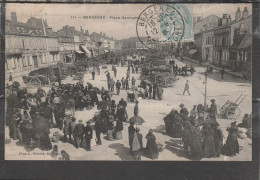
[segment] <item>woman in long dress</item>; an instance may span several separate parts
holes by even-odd
[[[215,156],[215,145],[214,141],[213,132],[210,125],[208,124],[204,125],[203,128],[202,135],[203,139],[202,146],[203,156],[206,158],[211,158]]]
[[[159,154],[158,148],[156,142],[156,138],[153,134],[153,132],[151,128],[146,136],[147,141],[146,150],[148,156],[152,159],[157,159]]]
[[[237,154],[238,152],[239,154],[239,145],[236,133],[237,130],[236,121],[235,121],[231,123],[231,126],[226,129],[229,132],[226,143],[224,146],[224,155],[231,156],[233,156]]]
[[[194,123],[194,127],[191,132],[190,146],[191,152],[191,157],[195,160],[201,160],[203,156],[202,151],[200,139],[200,129],[198,125]]]

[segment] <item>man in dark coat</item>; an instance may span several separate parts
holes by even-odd
[[[149,99],[153,98],[152,97],[153,86],[151,85],[149,85]]]
[[[135,131],[136,131],[134,127],[134,123],[132,122],[130,122],[130,126],[128,127],[129,141],[130,151],[132,154],[132,147],[134,135]]]
[[[223,149],[223,138],[224,136],[221,129],[219,128],[219,124],[217,123],[213,125],[212,124],[213,134],[215,146],[215,154],[216,152],[215,156],[217,157],[220,157],[221,150]]]
[[[153,86],[153,99],[157,100],[156,99],[157,91],[157,85],[155,83]]]
[[[132,77],[132,86],[135,86],[135,83],[136,81],[134,77]]]
[[[123,76],[121,80],[122,88],[123,89],[125,89],[125,80]]]
[[[138,106],[139,102],[137,101],[135,102],[134,111],[134,116],[138,116],[139,112],[139,107]]]
[[[101,145],[102,144],[100,136],[102,132],[102,122],[100,118],[97,118],[95,124],[95,129],[97,141],[96,142],[97,145]]]
[[[188,116],[189,112],[188,111],[185,107],[183,103],[181,104],[180,105],[181,108],[180,113],[187,116]]]
[[[92,73],[92,78],[94,81],[95,77],[95,71],[92,71],[91,75]]]
[[[84,129],[84,125],[82,124],[82,120],[79,120],[79,121],[78,125],[77,123],[73,131],[73,135],[75,143],[76,148],[80,148],[78,147],[82,146],[83,137]]]
[[[58,103],[60,104],[56,104],[54,107],[54,115],[56,123],[57,129],[58,127],[61,131],[63,125],[62,122],[63,118],[64,120],[65,114],[65,107],[63,103]]]
[[[93,132],[91,127],[90,126],[90,122],[87,122],[87,125],[84,130],[85,138],[86,139],[87,151],[91,151],[91,140],[93,137]]]
[[[189,86],[188,79],[185,84],[183,95],[184,95],[187,90],[188,93],[190,97]]]
[[[64,134],[64,142],[67,142],[67,135],[69,135],[70,124],[72,121],[72,117],[69,113],[68,116],[67,114],[64,120],[64,126],[63,130]]]
[[[119,80],[117,80],[116,85],[117,96],[118,94],[119,96],[120,92],[121,84]]]
[[[223,66],[221,70],[220,69],[221,79],[224,79],[225,70]]]
[[[128,78],[126,78],[125,83],[126,90],[129,90],[129,82]]]

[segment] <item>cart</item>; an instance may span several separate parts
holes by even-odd
[[[25,84],[29,85],[27,86],[37,87],[47,85],[52,85],[55,81],[56,83],[57,78],[53,69],[53,67],[44,67],[30,72],[28,76],[24,76],[22,77]]]
[[[237,98],[238,99],[234,102],[232,102],[228,100],[219,110],[220,112],[219,116],[222,118],[227,119],[236,119],[240,116],[241,112],[241,109],[240,111],[239,106],[245,98],[247,96],[242,94]]]
[[[135,102],[136,96],[135,98],[135,93],[132,91],[127,91],[127,100],[130,102]]]

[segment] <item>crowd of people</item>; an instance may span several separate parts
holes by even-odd
[[[116,66],[112,66],[114,79],[108,70],[106,73],[107,83],[107,91],[103,86],[101,90],[90,83],[84,86],[83,78],[80,78],[79,82],[75,84],[65,84],[53,85],[50,90],[46,92],[40,86],[35,94],[28,93],[26,89],[20,89],[19,84],[14,82],[10,87],[10,92],[6,100],[6,124],[9,128],[9,137],[15,140],[19,139],[24,142],[26,148],[39,148],[46,151],[58,148],[53,146],[51,141],[56,142],[60,140],[66,143],[71,143],[77,148],[84,147],[87,151],[91,151],[91,139],[93,139],[93,127],[95,134],[97,145],[102,145],[101,134],[106,134],[109,140],[117,140],[122,139],[122,132],[124,129],[124,123],[128,122],[127,101],[123,98],[116,104],[112,96],[116,88],[116,94],[120,96],[120,90],[130,90],[134,92],[133,102],[135,102],[134,111],[134,116],[139,116],[138,97],[149,99],[162,100],[163,92],[163,88],[158,84],[149,84],[142,80],[138,87],[135,77],[130,77],[132,73],[139,73],[139,63],[129,63],[125,77],[117,77],[117,70]],[[208,109],[202,105],[194,106],[190,112],[186,109],[184,104],[180,105],[180,112],[173,109],[164,119],[167,134],[175,138],[180,138],[183,143],[183,151],[193,159],[198,160],[204,158],[220,157],[220,153],[229,156],[233,156],[239,153],[239,146],[236,134],[237,129],[236,122],[232,122],[230,126],[227,130],[229,134],[225,143],[223,134],[217,121],[217,106],[214,99],[211,99],[212,104]],[[130,121],[130,125],[128,128],[128,135],[130,151],[135,160],[141,160],[141,156],[144,155],[152,159],[157,159],[159,155],[159,149],[152,128],[145,137],[148,143],[144,149],[143,144],[143,136],[139,127],[134,127],[135,123]],[[75,111],[89,110],[95,107],[100,111],[93,118],[84,125],[82,119],[75,119]],[[187,74],[187,66],[183,67],[179,67],[172,62],[174,73],[181,75]],[[50,133],[50,128],[58,128],[63,132],[63,136],[56,132],[51,136]],[[190,96],[187,80],[183,94],[187,91]],[[68,159],[69,155],[63,150],[64,159]],[[195,70],[191,66],[191,75]],[[92,73],[93,81],[96,73]],[[126,96],[128,100],[131,101],[130,97]],[[119,78],[115,82],[114,78]],[[204,119],[206,113],[208,116]]]
[[[170,113],[164,118],[166,129],[166,133],[172,137],[177,138],[181,138],[183,145],[183,150],[190,158],[195,160],[199,160],[203,158],[207,158],[220,157],[221,154],[228,156],[234,156],[239,153],[240,148],[237,137],[238,127],[243,127],[248,128],[250,120],[248,115],[243,118],[243,122],[236,126],[236,121],[232,121],[226,130],[228,134],[226,141],[224,143],[224,136],[222,131],[220,128],[216,118],[217,114],[217,107],[214,99],[211,100],[212,103],[209,109],[204,106],[200,104],[194,106],[190,112],[186,109],[184,104],[180,104],[181,111],[179,112],[176,110],[172,109]]]

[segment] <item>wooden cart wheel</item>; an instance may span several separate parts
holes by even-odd
[[[41,86],[41,82],[40,79],[36,78],[31,78],[29,82],[30,85],[36,87],[37,87]]]
[[[229,107],[226,113],[226,117],[229,119],[236,119],[240,116],[241,112],[241,110],[237,107],[239,106],[232,106],[230,107]]]

